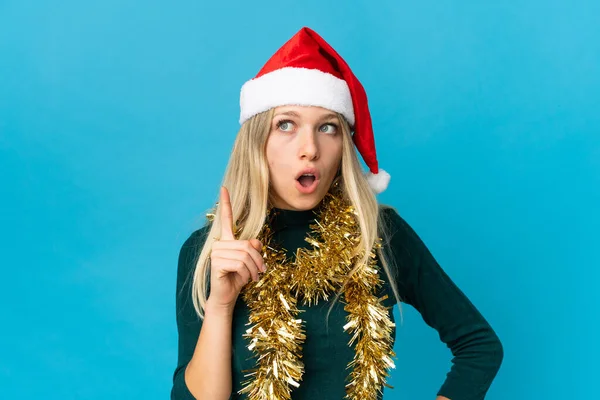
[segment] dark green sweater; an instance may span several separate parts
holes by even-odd
[[[483,399],[499,369],[503,358],[503,348],[495,332],[476,308],[440,267],[419,237],[394,209],[382,208],[379,216],[390,231],[389,242],[384,237],[384,243],[393,264],[393,273],[402,301],[418,310],[427,324],[437,330],[440,338],[453,352],[453,365],[437,394],[455,400],[474,400]],[[340,297],[329,316],[329,330],[325,329],[325,317],[332,300],[308,307],[298,303],[298,309],[305,310],[301,315],[305,322],[306,340],[303,346],[304,375],[299,388],[292,390],[292,400],[342,400],[345,394],[345,381],[349,372],[346,368],[354,355],[354,349],[348,346],[349,334],[342,329],[346,315]],[[178,363],[173,378],[171,400],[194,400],[184,381],[185,367],[192,357],[202,324],[194,310],[191,297],[191,278],[196,261],[204,242],[208,226],[193,232],[182,246],[179,256],[177,280],[176,314],[179,337]],[[272,225],[274,232],[273,240],[288,250],[288,256],[293,257],[297,248],[310,246],[304,239],[315,216],[312,211],[278,210]],[[230,399],[247,399],[237,394],[245,377],[241,371],[255,367],[255,362],[242,335],[245,331],[249,311],[240,294],[235,307],[232,332],[232,373],[233,391]],[[396,303],[385,271],[381,268],[380,277],[385,282],[379,295],[389,294],[385,304],[391,307]]]

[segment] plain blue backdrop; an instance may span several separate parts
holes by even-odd
[[[356,2],[291,1],[233,2],[108,0],[47,2],[0,0],[0,317],[0,399],[167,399],[176,360],[175,279],[178,250],[188,235],[202,224],[205,211],[213,205],[238,125],[239,87],[254,75],[273,52],[305,24],[316,30],[342,54],[362,81],[369,96],[380,163],[393,177],[389,188],[379,199],[396,207],[421,236],[445,270],[486,316],[503,341],[506,357],[487,399],[587,399],[597,394],[598,359],[600,239],[600,1],[455,1],[447,0]],[[397,337],[398,368],[393,371],[386,399],[433,399],[450,366],[451,353],[412,308],[404,306],[405,318]]]

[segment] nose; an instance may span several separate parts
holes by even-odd
[[[308,129],[304,129],[298,136],[299,140],[299,155],[300,159],[304,159],[313,160],[319,158],[319,148],[317,140],[317,135],[312,131]]]

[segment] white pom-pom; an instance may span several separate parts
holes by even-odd
[[[370,186],[375,193],[380,193],[386,190],[390,181],[391,177],[389,173],[382,169],[379,169],[379,172],[376,174],[371,173],[370,171],[366,173],[366,178]]]

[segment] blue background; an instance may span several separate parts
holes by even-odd
[[[0,224],[1,268],[0,399],[166,399],[176,359],[174,300],[176,261],[181,244],[203,221],[204,212],[212,206],[237,128],[239,89],[288,38],[304,25],[314,28],[342,54],[366,87],[371,107],[380,163],[392,176],[391,186],[379,199],[396,207],[425,241],[439,262],[494,326],[506,347],[503,365],[487,399],[582,399],[597,395],[599,304],[596,286],[599,279],[600,173],[600,1],[406,1],[352,2],[292,1],[232,2],[106,0],[101,2],[0,1]],[[451,353],[411,307],[405,306],[405,321],[397,336],[398,367],[392,375],[388,399],[433,399],[450,366]]]

